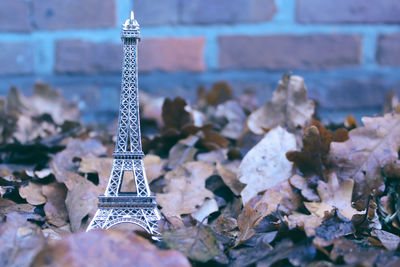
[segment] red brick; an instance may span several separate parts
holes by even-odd
[[[181,2],[182,7],[182,23],[189,24],[201,24],[224,23],[258,22],[271,20],[277,9],[274,0],[195,0],[187,0]]]
[[[379,36],[378,43],[377,58],[377,62],[382,65],[396,66],[400,66],[400,33],[395,33],[397,34],[387,34]]]
[[[296,18],[298,22],[305,23],[400,23],[400,0],[332,0],[297,0]]]
[[[195,37],[193,38],[144,38],[139,44],[138,58],[139,62],[139,70],[144,72],[157,70],[164,71],[205,71],[204,56],[204,51],[205,39],[201,37]]]
[[[30,31],[31,28],[28,2],[24,0],[0,0],[0,31],[10,31],[25,32]]]
[[[133,7],[135,12],[135,16],[139,22],[143,26],[166,25],[173,24],[177,24],[179,19],[178,15],[179,11],[179,0],[133,0]]]
[[[221,69],[264,69],[277,70],[300,69],[306,70],[329,69],[359,65],[361,61],[361,37],[353,35],[284,35],[252,36],[239,35],[237,36],[221,36],[219,39],[219,65]]]
[[[30,44],[24,43],[0,43],[0,75],[30,74],[33,73],[34,65],[33,48]]]
[[[101,28],[114,27],[116,24],[116,8],[114,0],[65,0],[33,0],[34,25],[39,29],[44,30],[78,29],[89,28]]]
[[[55,71],[58,73],[94,73],[117,72],[121,72],[122,60],[122,45],[113,43],[96,43],[79,40],[70,39],[68,40],[61,40],[56,43],[55,60]]]

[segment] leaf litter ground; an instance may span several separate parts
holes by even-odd
[[[141,117],[143,136],[144,162],[151,189],[156,195],[162,217],[159,226],[163,236],[162,242],[154,243],[142,229],[123,226],[107,231],[84,232],[97,208],[97,198],[106,187],[112,162],[116,123],[108,126],[81,124],[77,105],[66,100],[47,84],[37,83],[32,96],[26,97],[13,87],[6,98],[0,98],[0,240],[0,266],[90,266],[95,265],[144,266],[353,266],[400,266],[400,163],[399,159],[400,137],[400,107],[396,98],[389,94],[382,117],[364,118],[360,127],[351,115],[340,125],[323,125],[316,116],[315,103],[308,98],[305,83],[300,76],[283,75],[272,98],[260,107],[254,93],[250,89],[235,97],[229,85],[219,81],[209,91],[199,87],[197,103],[190,105],[182,98],[166,99],[141,93]],[[126,177],[123,190],[129,190],[133,184],[133,177]]]

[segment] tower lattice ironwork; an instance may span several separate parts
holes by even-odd
[[[139,115],[138,88],[137,59],[137,45],[140,38],[139,24],[135,19],[132,11],[131,16],[123,26],[121,36],[123,42],[124,60],[123,58],[122,77],[118,129],[115,150],[113,154],[114,159],[108,184],[104,195],[99,196],[98,209],[94,217],[88,227],[87,231],[97,228],[107,229],[119,223],[133,223],[140,226],[153,235],[158,235],[157,227],[160,217],[155,198],[150,191],[142,159],[144,155],[141,144],[141,137]],[[120,192],[125,171],[126,172],[133,172],[136,186],[136,192],[125,193]]]

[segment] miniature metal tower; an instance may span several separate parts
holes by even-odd
[[[139,225],[151,234],[158,234],[157,229],[158,221],[160,217],[155,198],[150,191],[146,176],[142,159],[144,155],[142,149],[139,116],[138,89],[137,60],[137,45],[140,38],[139,25],[135,19],[132,11],[131,16],[123,26],[121,36],[124,54],[122,73],[122,79],[119,114],[118,129],[115,150],[113,154],[113,164],[108,184],[104,195],[99,196],[98,209],[87,230],[98,228],[108,229],[114,225],[121,223],[133,223]],[[136,186],[136,192],[120,193],[124,172],[133,172]]]

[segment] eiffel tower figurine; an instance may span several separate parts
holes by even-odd
[[[115,150],[113,154],[113,164],[108,184],[104,195],[99,196],[97,212],[88,227],[87,231],[97,228],[107,229],[119,223],[133,223],[143,228],[149,233],[153,235],[153,239],[158,239],[154,235],[158,235],[157,227],[160,217],[155,198],[155,196],[151,194],[147,180],[142,159],[144,155],[141,144],[141,140],[139,116],[137,64],[137,45],[140,38],[139,25],[134,16],[132,11],[131,16],[123,25],[121,36],[124,54],[118,128]],[[124,193],[120,192],[123,178],[125,172],[132,172],[134,176],[137,192]]]

